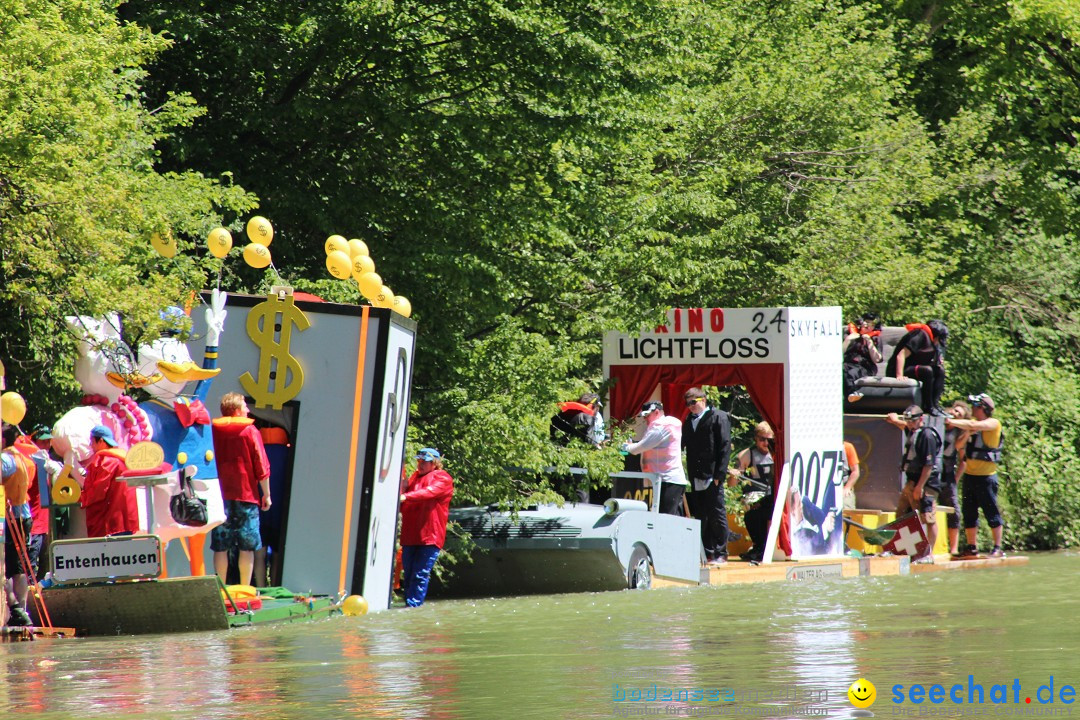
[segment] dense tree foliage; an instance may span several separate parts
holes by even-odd
[[[168,45],[165,40],[131,24],[119,24],[112,9],[93,3],[71,2],[46,3],[0,0],[0,187],[0,343],[9,386],[21,389],[39,421],[72,399],[73,345],[62,324],[64,315],[120,311],[127,317],[129,337],[155,331],[160,306],[178,302],[206,281],[198,263],[183,253],[169,263],[150,248],[149,238],[155,232],[185,244],[184,236],[208,232],[221,208],[239,211],[252,206],[252,199],[238,189],[190,171],[162,172],[156,169],[156,145],[173,129],[190,123],[199,113],[187,96],[170,93],[152,108],[140,102],[146,62]]]
[[[237,188],[204,178],[235,178],[276,225],[275,264],[298,287],[358,301],[354,287],[324,277],[322,242],[332,232],[365,239],[387,284],[411,299],[420,328],[413,429],[417,438],[448,450],[463,499],[500,500],[526,488],[506,481],[505,465],[585,464],[598,473],[620,462],[614,453],[554,448],[544,441],[555,402],[598,387],[601,331],[653,322],[666,307],[840,304],[850,313],[875,308],[894,324],[944,316],[951,326],[949,395],[989,390],[1008,429],[1007,496],[1012,504],[1007,540],[1026,547],[1080,543],[1074,458],[1080,453],[1077,296],[1077,110],[1080,91],[1080,14],[1065,0],[997,2],[792,0],[499,2],[495,0],[273,3],[253,0],[224,4],[131,0],[111,20],[72,2],[67,14],[10,2],[31,46],[20,56],[5,25],[0,59],[30,73],[43,49],[99,41],[100,73],[43,63],[36,76],[11,81],[17,99],[41,82],[38,104],[59,124],[88,125],[95,140],[66,149],[89,167],[66,186],[49,174],[73,163],[54,151],[50,134],[19,147],[0,132],[0,182],[38,162],[37,186],[1,185],[0,246],[5,254],[4,312],[30,313],[35,324],[2,329],[4,342],[54,343],[58,303],[32,301],[52,285],[107,298],[133,313],[140,301],[190,286],[201,270],[195,251],[166,264],[146,251],[145,235],[161,227],[189,247],[221,212],[236,228],[252,201]],[[35,243],[10,220],[24,197],[47,192],[65,204],[64,221],[49,217],[56,246]],[[69,260],[63,248],[80,247],[117,248],[109,273],[74,275],[91,254]],[[230,290],[255,289],[264,280],[246,272],[225,277]],[[107,112],[88,112],[83,97],[99,97]],[[73,19],[80,13],[95,17],[91,32]]]

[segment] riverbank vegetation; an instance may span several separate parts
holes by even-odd
[[[947,398],[985,390],[994,396],[1007,433],[1004,482],[1009,544],[1026,549],[1080,544],[1080,403],[1077,236],[1080,217],[1080,11],[1067,0],[956,1],[628,0],[507,3],[482,0],[206,4],[141,0],[118,4],[0,0],[0,348],[12,386],[28,397],[33,421],[50,420],[75,398],[71,344],[59,322],[64,313],[122,310],[131,335],[154,332],[158,307],[185,298],[219,268],[204,250],[206,233],[222,221],[238,234],[255,208],[275,224],[274,263],[294,286],[335,300],[360,301],[354,287],[326,277],[321,244],[331,232],[364,239],[395,290],[409,297],[420,328],[411,433],[447,453],[461,500],[492,501],[515,495],[502,467],[585,464],[598,473],[619,463],[616,453],[552,448],[544,439],[556,403],[598,386],[601,331],[655,324],[667,307],[841,305],[848,316],[872,308],[893,325],[943,317],[951,327]],[[271,278],[230,261],[222,283],[228,291],[266,291]],[[167,261],[149,249],[153,232],[174,238],[180,252]]]

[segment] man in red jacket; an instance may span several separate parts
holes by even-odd
[[[417,607],[423,604],[427,592],[430,575],[445,540],[450,503],[453,493],[453,479],[442,467],[441,453],[435,448],[423,448],[417,453],[418,466],[407,482],[405,492],[400,496],[402,521],[401,534],[403,576],[406,604],[411,607]]]
[[[211,539],[215,571],[224,583],[228,569],[228,551],[237,548],[240,584],[251,585],[255,552],[262,547],[259,524],[259,510],[269,510],[271,503],[269,483],[270,467],[260,432],[254,426],[254,420],[249,417],[245,397],[239,393],[233,392],[223,396],[220,403],[223,417],[212,420],[213,440],[219,478],[226,516],[225,523],[213,529]]]
[[[139,532],[137,501],[134,488],[119,478],[126,469],[126,452],[120,449],[111,428],[98,424],[91,429],[90,442],[94,454],[86,468],[80,503],[85,510],[88,537],[104,537],[110,535],[129,535]]]

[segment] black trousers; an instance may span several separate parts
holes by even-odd
[[[773,510],[774,498],[771,496],[764,499],[746,511],[744,518],[744,523],[753,545],[749,553],[752,559],[761,560],[764,554],[768,536],[769,525]]]
[[[685,515],[683,508],[683,498],[685,494],[686,486],[675,484],[666,483],[662,483],[659,507],[659,512],[669,514],[681,516]]]
[[[933,408],[939,407],[945,383],[945,369],[936,365],[913,365],[904,367],[904,375],[920,381],[921,387],[921,398],[920,403],[924,412],[928,412]]]
[[[728,524],[723,484],[713,481],[706,489],[690,492],[687,497],[692,516],[701,522],[701,539],[707,559],[727,558]]]

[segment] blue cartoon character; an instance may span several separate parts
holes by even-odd
[[[148,417],[154,440],[164,450],[164,461],[178,469],[195,467],[193,483],[197,495],[207,501],[209,521],[206,526],[192,527],[177,524],[169,514],[169,498],[180,490],[171,484],[155,488],[156,531],[163,541],[184,537],[190,537],[192,574],[204,574],[202,548],[207,532],[225,520],[224,510],[214,452],[210,413],[205,404],[212,380],[221,370],[217,368],[218,346],[226,316],[226,293],[214,289],[205,314],[207,328],[206,343],[202,368],[195,364],[186,345],[181,342],[175,332],[167,333],[153,343],[139,347],[140,372],[144,375],[160,374],[162,379],[144,388],[153,398],[141,404]],[[184,391],[193,381],[195,386],[188,395]],[[169,314],[183,314],[179,309],[173,308]]]

